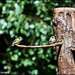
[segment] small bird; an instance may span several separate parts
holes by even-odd
[[[20,42],[24,39],[21,37],[19,37],[15,39],[10,47],[15,45],[16,44],[20,44]]]
[[[49,40],[49,43],[47,44],[52,44],[56,42],[56,40],[54,36],[51,36]]]

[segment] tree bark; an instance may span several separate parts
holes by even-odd
[[[56,46],[57,61],[58,69],[58,75],[61,75],[59,74],[64,75],[64,74],[71,75],[71,74],[75,75],[75,67],[74,58],[72,53],[72,49],[71,51],[72,47],[75,47],[75,8],[56,8],[54,9],[53,22],[53,27],[54,31],[55,35],[54,33],[56,40],[56,42],[58,42],[62,41],[63,42],[62,46]]]

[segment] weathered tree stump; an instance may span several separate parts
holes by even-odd
[[[64,75],[64,74],[71,75],[75,75],[75,67],[74,58],[71,50],[72,48],[73,46],[74,48],[75,42],[75,8],[56,8],[54,9],[53,22],[53,27],[55,34],[56,42],[58,42],[62,41],[63,42],[62,46],[57,46],[56,49],[57,59],[58,71],[58,75],[61,75],[59,74]]]

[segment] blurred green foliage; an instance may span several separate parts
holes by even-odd
[[[13,40],[19,36],[22,36],[23,38],[23,42],[22,40],[21,44],[28,45],[44,45],[48,44],[49,37],[54,34],[53,33],[52,25],[53,9],[56,7],[75,7],[75,1],[73,0],[40,0],[1,0],[0,3],[0,36],[0,54],[1,58],[0,61],[1,69],[0,71],[4,72],[4,71],[8,73],[10,75],[43,75],[56,75],[56,53],[54,49],[55,48],[40,48],[30,49],[16,48],[18,47],[9,48],[9,47],[12,43]]]

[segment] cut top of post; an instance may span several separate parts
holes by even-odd
[[[68,11],[66,10],[75,11],[75,8],[63,7],[59,7],[61,8],[55,8],[54,11],[59,11],[59,12],[64,10]]]

